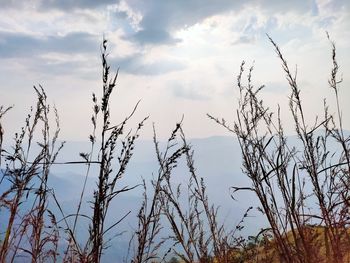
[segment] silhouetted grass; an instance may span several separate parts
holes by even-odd
[[[59,233],[55,215],[47,209],[49,196],[52,189],[48,188],[47,182],[51,166],[55,160],[64,143],[57,144],[57,139],[60,131],[58,115],[54,107],[55,125],[52,136],[51,133],[49,117],[51,107],[47,103],[47,97],[42,87],[38,88],[34,87],[37,95],[37,100],[36,107],[31,109],[20,132],[15,134],[14,144],[11,150],[7,150],[1,149],[1,159],[4,159],[5,166],[2,172],[1,182],[8,180],[11,184],[10,188],[2,193],[0,197],[0,207],[7,210],[9,213],[7,223],[4,222],[6,231],[1,244],[0,253],[0,262],[13,262],[17,254],[26,255],[30,258],[32,262],[42,262],[51,258],[55,261],[57,253],[57,245]],[[32,148],[34,134],[39,128],[42,135],[41,140],[35,143],[39,146],[39,151],[35,152]]]
[[[136,141],[147,117],[132,130],[126,127],[137,109],[138,103],[131,109],[131,113],[119,123],[112,125],[110,99],[117,83],[118,72],[112,76],[107,59],[107,41],[103,40],[101,48],[102,72],[102,95],[92,95],[93,109],[91,119],[92,131],[89,137],[91,147],[89,153],[80,153],[81,161],[70,161],[59,163],[55,161],[64,144],[58,141],[60,129],[57,110],[53,107],[53,116],[44,90],[41,86],[35,89],[37,100],[35,107],[31,109],[20,132],[15,134],[13,146],[9,149],[2,149],[4,130],[1,124],[1,119],[11,108],[0,107],[0,164],[2,177],[0,183],[10,182],[10,186],[0,194],[0,212],[5,213],[6,222],[1,222],[5,230],[1,235],[0,250],[0,262],[14,262],[19,258],[34,262],[101,262],[102,256],[110,241],[106,236],[112,231],[117,231],[118,226],[131,212],[113,214],[114,223],[108,226],[106,222],[112,202],[121,194],[143,186],[142,202],[137,214],[138,224],[129,244],[128,256],[125,262],[141,263],[152,262],[167,262],[168,256],[177,255],[168,262],[205,263],[272,262],[303,263],[328,262],[341,263],[350,261],[349,201],[350,197],[350,138],[344,134],[339,94],[338,64],[336,58],[336,49],[332,40],[332,66],[329,84],[335,95],[336,103],[336,113],[332,115],[325,100],[322,116],[316,117],[315,124],[310,125],[305,121],[301,90],[296,77],[290,70],[286,60],[277,44],[268,36],[281,62],[290,88],[289,106],[300,148],[290,145],[285,134],[280,112],[272,113],[260,98],[263,87],[254,87],[252,80],[252,66],[248,71],[246,84],[244,83],[245,63],[241,64],[237,80],[239,95],[235,122],[231,128],[224,120],[208,116],[237,137],[242,155],[242,169],[252,184],[244,187],[232,186],[233,194],[238,191],[251,191],[258,197],[260,204],[259,209],[270,224],[254,237],[244,238],[240,233],[252,207],[248,208],[238,225],[225,225],[219,221],[219,208],[209,200],[204,179],[198,175],[195,164],[195,154],[183,131],[182,122],[177,123],[162,150],[154,129],[154,144],[158,167],[157,175],[151,180],[144,179],[138,186],[121,186],[120,181],[125,174],[133,154]],[[48,186],[51,165],[80,164],[87,166],[75,213],[66,214],[53,189]],[[87,180],[91,175],[91,165],[97,166],[96,184],[90,204],[90,213],[82,213],[82,206],[85,201]],[[188,180],[179,185],[173,182],[174,171],[181,162],[187,167]],[[87,240],[80,240],[77,236],[78,225],[85,225],[87,219]],[[49,203],[58,207],[59,215],[49,210]],[[330,152],[330,143],[338,145],[336,152]],[[317,209],[312,209],[311,203],[317,203]],[[65,244],[64,252],[59,244]],[[35,143],[40,150],[34,150]],[[162,231],[168,227],[170,231]]]
[[[316,116],[314,124],[310,126],[305,120],[301,91],[297,82],[297,75],[292,73],[278,45],[268,36],[281,62],[291,91],[289,99],[289,107],[298,139],[301,144],[301,148],[296,148],[288,144],[280,114],[280,110],[276,113],[271,112],[261,99],[260,93],[264,87],[254,87],[251,80],[253,68],[248,69],[247,83],[243,84],[243,76],[245,63],[243,61],[237,80],[240,96],[236,113],[237,120],[232,128],[223,120],[208,115],[212,119],[236,135],[239,142],[243,158],[242,164],[244,173],[251,180],[251,186],[245,187],[233,187],[234,191],[248,190],[256,194],[260,202],[260,210],[269,222],[269,231],[272,235],[273,243],[273,252],[279,254],[273,257],[280,262],[348,262],[350,244],[349,227],[350,220],[349,209],[349,167],[350,138],[345,136],[342,126],[342,117],[338,95],[339,90],[338,67],[336,59],[336,49],[332,40],[332,66],[329,84],[335,93],[337,114],[331,114],[325,100],[323,116]],[[329,148],[330,143],[338,144],[336,152],[331,152]],[[309,202],[315,202],[318,209],[312,209]]]

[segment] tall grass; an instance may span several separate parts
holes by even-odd
[[[114,223],[107,225],[107,217],[112,217],[110,210],[112,202],[121,194],[132,190],[137,187],[143,187],[142,201],[137,214],[138,223],[130,241],[125,263],[167,262],[168,257],[175,256],[169,262],[203,263],[274,262],[302,263],[327,262],[341,263],[350,261],[349,201],[350,197],[350,183],[349,179],[350,163],[350,137],[344,132],[339,94],[338,66],[335,45],[331,40],[332,54],[332,65],[329,84],[335,95],[336,113],[331,113],[325,100],[322,116],[316,117],[315,124],[309,125],[305,120],[301,89],[278,45],[269,37],[282,64],[290,88],[289,107],[300,146],[291,145],[285,133],[280,111],[273,113],[259,97],[264,87],[255,87],[252,82],[253,67],[249,68],[246,81],[244,81],[245,63],[241,64],[237,80],[239,95],[236,113],[236,120],[231,128],[223,119],[209,117],[235,135],[240,145],[243,172],[250,180],[251,185],[243,187],[232,186],[233,194],[238,191],[250,191],[257,196],[260,203],[259,209],[267,220],[269,226],[254,237],[246,239],[242,236],[241,231],[252,207],[248,207],[238,225],[223,224],[219,218],[219,208],[210,202],[205,181],[196,171],[195,154],[183,131],[182,122],[177,123],[163,148],[158,140],[155,127],[153,139],[158,170],[152,180],[143,179],[139,186],[121,186],[121,178],[125,175],[134,152],[135,145],[147,117],[140,121],[133,130],[128,128],[128,124],[138,107],[138,103],[131,109],[131,113],[116,124],[111,123],[111,108],[110,99],[117,84],[118,72],[112,75],[107,59],[107,41],[103,40],[101,48],[102,74],[102,95],[92,95],[92,130],[89,136],[90,152],[80,154],[82,160],[57,163],[56,159],[65,142],[59,142],[60,125],[57,110],[48,104],[46,93],[42,87],[36,88],[37,100],[35,107],[31,109],[20,132],[15,134],[12,149],[3,149],[4,133],[1,120],[11,108],[0,107],[0,149],[1,184],[9,183],[9,187],[0,194],[0,212],[5,214],[6,222],[0,222],[6,232],[1,234],[0,251],[0,262],[14,262],[20,258],[33,262],[102,262],[104,253],[110,243],[109,234],[118,231],[118,225],[129,216],[131,211],[124,214],[113,214]],[[74,213],[68,215],[48,182],[52,165],[86,165],[85,176]],[[179,165],[185,165],[187,172],[187,182],[175,183],[176,170]],[[93,176],[96,180],[96,186],[92,196],[87,196],[87,180]],[[86,225],[87,235],[86,241],[78,237],[77,228]],[[90,212],[82,212],[85,200],[89,198]],[[56,205],[59,212],[55,213],[48,208]],[[92,175],[92,165],[97,166],[97,174]],[[338,146],[335,152],[331,152],[330,144]]]
[[[65,260],[69,261],[90,262],[100,262],[103,251],[106,247],[105,235],[114,229],[129,213],[124,215],[110,226],[106,226],[106,220],[111,202],[120,194],[132,190],[136,186],[130,186],[119,187],[119,181],[124,175],[133,153],[136,139],[139,137],[139,133],[145,122],[147,117],[140,122],[134,131],[128,131],[125,135],[125,131],[128,120],[133,116],[138,104],[134,108],[129,116],[128,116],[120,123],[114,125],[110,123],[111,114],[110,107],[110,98],[116,86],[118,71],[114,76],[110,77],[110,67],[107,61],[107,41],[103,40],[101,56],[102,64],[102,95],[99,103],[95,94],[93,94],[93,113],[91,118],[93,129],[93,133],[89,136],[91,144],[91,149],[90,153],[81,153],[80,155],[85,161],[87,165],[87,170],[86,175],[74,221],[73,227],[68,226],[70,235],[70,241]],[[86,183],[89,173],[91,164],[97,164],[99,168],[97,183],[97,188],[94,190],[92,204],[92,216],[88,215],[83,215],[91,219],[88,229],[89,233],[89,237],[83,248],[75,240],[75,232],[79,217],[81,205],[85,191]],[[92,159],[96,144],[101,144],[98,148],[98,161],[93,161]],[[101,132],[99,138],[96,134],[97,126],[100,119],[101,123]],[[116,145],[119,144],[119,150]]]
[[[345,136],[342,124],[342,116],[338,98],[340,79],[338,79],[338,66],[334,42],[331,41],[332,51],[332,66],[329,82],[330,88],[334,91],[336,102],[336,114],[331,114],[325,100],[323,116],[316,116],[314,125],[309,125],[305,120],[301,91],[297,81],[297,75],[292,73],[285,58],[277,44],[268,36],[281,62],[290,88],[289,107],[294,124],[296,134],[301,147],[295,147],[290,144],[284,133],[284,129],[279,108],[277,113],[271,112],[261,99],[260,94],[264,87],[254,87],[252,80],[252,66],[248,72],[246,85],[242,82],[246,63],[242,63],[237,80],[240,96],[236,113],[237,120],[232,128],[224,121],[209,115],[210,118],[236,135],[241,147],[243,171],[251,182],[251,186],[245,187],[233,187],[234,191],[248,190],[256,194],[260,202],[260,210],[269,222],[269,230],[272,234],[276,256],[280,262],[348,262],[350,244],[349,219],[349,181],[350,165],[349,161],[350,143],[350,136]],[[330,152],[330,143],[338,145],[336,151]],[[315,201],[317,209],[311,207]]]
[[[9,189],[3,192],[0,197],[0,207],[8,211],[8,219],[5,225],[6,231],[0,249],[0,262],[13,262],[18,254],[26,255],[30,258],[32,262],[41,262],[46,261],[49,257],[55,260],[57,253],[57,245],[59,232],[55,216],[51,211],[47,209],[48,204],[48,200],[51,190],[47,185],[50,169],[56,158],[64,143],[58,143],[57,139],[60,131],[58,114],[54,107],[55,122],[55,126],[53,130],[53,136],[50,127],[49,115],[51,109],[47,102],[47,97],[42,87],[38,88],[34,87],[37,95],[37,100],[36,107],[31,109],[20,132],[15,134],[14,144],[10,152],[1,148],[1,159],[4,159],[5,166],[2,171],[1,184],[5,181],[9,181],[10,185]],[[33,150],[33,141],[34,135],[38,128],[43,135],[40,141],[36,142],[39,148],[38,152]],[[5,109],[2,114],[6,112]]]

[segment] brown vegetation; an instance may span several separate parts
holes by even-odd
[[[275,42],[269,37],[282,64],[290,89],[289,105],[300,147],[290,145],[285,134],[279,110],[276,117],[259,97],[263,87],[254,87],[252,80],[253,67],[248,70],[247,83],[243,84],[244,61],[241,65],[237,81],[240,94],[235,122],[232,129],[223,119],[209,117],[235,135],[241,145],[243,173],[250,179],[251,185],[246,187],[233,187],[233,193],[247,190],[253,192],[260,200],[259,209],[270,225],[253,238],[244,239],[240,233],[244,225],[244,221],[252,207],[248,208],[238,225],[229,229],[218,220],[219,209],[209,201],[204,180],[197,173],[194,162],[194,153],[184,134],[181,122],[177,123],[168,140],[165,149],[161,149],[154,128],[154,145],[159,168],[156,177],[149,183],[144,179],[142,185],[144,189],[143,200],[138,213],[138,226],[130,242],[127,261],[137,263],[166,261],[170,254],[177,255],[168,262],[234,263],[243,262],[276,262],[299,263],[332,262],[337,263],[350,262],[349,202],[350,198],[350,137],[346,135],[342,125],[342,116],[338,98],[339,92],[338,66],[335,46],[332,41],[332,66],[329,84],[335,93],[337,113],[332,115],[325,100],[323,116],[316,118],[315,124],[311,126],[305,121],[303,105],[296,75],[291,72],[286,60]],[[16,258],[23,257],[32,262],[101,262],[102,255],[108,244],[106,234],[113,230],[128,214],[119,215],[114,224],[107,226],[106,221],[111,202],[122,193],[133,190],[135,186],[120,186],[119,182],[125,172],[133,154],[135,144],[146,118],[141,121],[134,131],[125,132],[128,121],[134,114],[138,104],[121,123],[114,125],[110,123],[110,96],[115,88],[118,74],[111,77],[110,68],[107,62],[107,48],[105,39],[102,45],[102,95],[100,100],[93,94],[92,132],[90,136],[91,149],[90,153],[81,153],[82,161],[64,163],[86,165],[86,173],[75,214],[66,215],[53,190],[47,184],[51,166],[57,163],[56,158],[64,144],[57,141],[60,129],[57,111],[54,107],[54,128],[51,122],[51,111],[45,92],[41,87],[35,88],[37,99],[36,107],[31,110],[20,133],[16,134],[13,149],[2,149],[3,131],[0,121],[0,165],[2,169],[1,183],[9,181],[11,186],[0,195],[0,213],[6,212],[5,233],[1,233],[0,252],[0,262],[15,262]],[[91,214],[80,214],[91,165],[99,166],[96,186],[91,203]],[[181,160],[185,162],[189,174],[187,185],[175,184],[172,179],[173,171]],[[77,239],[77,227],[83,218],[88,220],[88,239],[83,242]],[[40,130],[39,151],[33,150],[34,134]],[[55,214],[47,208],[50,201],[57,206],[60,214]],[[171,235],[161,235],[165,227],[171,228]],[[63,252],[59,248],[59,242],[64,240],[67,244]],[[337,144],[337,152],[330,152],[329,144]],[[9,109],[0,107],[0,120]],[[167,253],[160,255],[160,249],[166,247]],[[316,203],[318,208],[312,208],[310,203]]]
[[[225,122],[210,116],[215,121],[236,135],[240,144],[243,158],[243,171],[251,181],[252,185],[248,187],[233,187],[234,191],[248,190],[254,192],[259,199],[261,212],[265,215],[269,223],[269,230],[273,238],[274,249],[278,254],[279,262],[333,262],[337,263],[346,262],[347,251],[350,247],[349,225],[350,221],[349,210],[350,186],[349,182],[350,160],[349,137],[345,136],[342,124],[342,118],[338,96],[338,84],[342,81],[337,78],[338,68],[335,45],[332,41],[332,68],[329,83],[335,94],[337,115],[331,114],[325,100],[323,118],[316,117],[314,126],[308,125],[305,120],[301,92],[297,83],[296,74],[292,74],[286,60],[275,42],[269,37],[282,64],[291,92],[289,99],[289,107],[293,119],[298,140],[301,144],[301,148],[293,147],[287,141],[279,111],[274,115],[259,97],[261,91],[264,87],[255,88],[251,80],[253,67],[249,70],[246,86],[242,82],[244,67],[243,61],[238,79],[238,87],[240,91],[240,97],[237,112],[237,120],[231,129]],[[317,242],[318,230],[320,226],[324,230],[322,234],[324,247]],[[337,144],[337,152],[330,152],[329,146],[331,142]],[[317,209],[311,209],[309,201],[317,203]],[[317,228],[309,228],[310,225]]]

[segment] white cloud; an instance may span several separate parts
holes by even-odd
[[[17,103],[18,96],[29,96],[32,84],[43,83],[63,113],[62,120],[69,117],[75,101],[78,106],[73,118],[86,119],[89,126],[90,95],[92,91],[98,92],[100,80],[99,48],[103,35],[109,40],[110,56],[113,68],[121,67],[119,90],[115,103],[129,109],[139,98],[143,99],[139,114],[151,115],[152,120],[161,122],[160,135],[166,136],[173,123],[185,113],[190,137],[214,135],[221,132],[220,128],[215,129],[205,116],[208,111],[230,118],[237,93],[234,87],[237,73],[242,59],[249,64],[255,61],[254,81],[259,85],[266,83],[265,100],[273,106],[280,102],[288,116],[287,98],[289,91],[280,64],[265,34],[269,33],[280,46],[292,69],[298,63],[299,78],[306,107],[310,113],[318,111],[323,97],[333,96],[327,86],[327,77],[331,67],[329,43],[325,35],[325,30],[329,31],[338,48],[340,70],[344,75],[344,87],[348,86],[349,64],[350,18],[348,1],[237,1],[162,1],[152,0],[146,3],[140,0],[120,1],[66,1],[42,1],[27,1],[25,6],[18,1],[8,2],[0,12],[0,57],[6,64],[0,65],[0,81],[5,84],[0,89],[2,104]],[[74,120],[67,120],[69,124],[65,126],[65,137],[79,138],[80,131],[73,130]],[[345,113],[350,112],[350,105],[345,101],[350,95],[349,89],[343,88],[341,98]],[[19,105],[19,109],[28,108],[31,98],[23,105]],[[146,135],[152,137],[152,130],[147,128]],[[350,121],[345,121],[346,128],[350,128]],[[22,76],[10,80],[7,76]]]

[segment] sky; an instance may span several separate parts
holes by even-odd
[[[4,135],[9,137],[24,124],[24,119],[35,99],[33,85],[42,85],[45,89],[50,103],[58,108],[61,125],[61,140],[86,140],[91,130],[91,93],[101,94],[101,72],[100,51],[102,39],[108,39],[109,60],[113,70],[120,69],[116,89],[111,100],[111,121],[118,124],[132,109],[137,102],[141,101],[132,121],[131,127],[146,116],[150,116],[142,132],[142,138],[152,139],[152,123],[155,123],[159,138],[166,138],[175,124],[184,116],[184,129],[188,137],[195,138],[229,134],[206,117],[206,113],[225,118],[229,124],[234,122],[238,91],[236,79],[242,59],[246,61],[247,67],[254,64],[253,83],[258,86],[265,84],[262,97],[271,110],[276,110],[278,103],[281,107],[283,121],[287,133],[293,133],[293,125],[288,108],[288,98],[290,91],[279,61],[266,35],[269,34],[280,47],[291,68],[298,68],[298,82],[307,118],[312,124],[316,114],[322,115],[323,99],[327,99],[331,112],[335,112],[334,95],[327,82],[331,68],[331,47],[326,35],[327,30],[336,44],[339,66],[343,81],[340,87],[340,99],[345,129],[350,129],[349,79],[350,73],[350,1],[310,0],[281,1],[273,0],[238,1],[226,0],[103,0],[99,1],[89,0],[38,0],[18,1],[0,0],[0,105],[15,106],[3,119]]]

